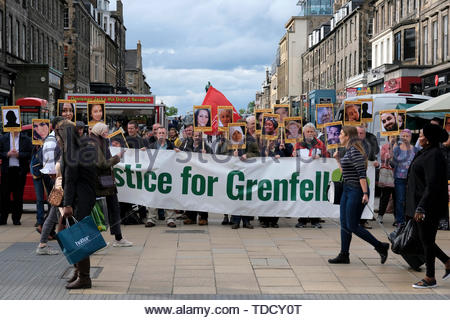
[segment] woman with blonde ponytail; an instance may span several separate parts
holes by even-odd
[[[341,143],[346,149],[346,153],[341,159],[337,159],[341,168],[344,184],[344,188],[340,204],[341,243],[341,251],[336,258],[330,259],[327,261],[332,264],[346,264],[350,263],[349,254],[349,250],[352,237],[352,233],[371,244],[380,255],[382,264],[384,264],[388,256],[389,244],[380,242],[368,231],[359,224],[364,207],[368,203],[369,197],[369,192],[366,173],[367,169],[367,158],[356,128],[349,126],[344,126],[341,131],[339,138]]]

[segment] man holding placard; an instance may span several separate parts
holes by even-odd
[[[2,203],[0,215],[0,225],[7,224],[8,215],[11,211],[14,225],[21,225],[20,221],[23,208],[23,195],[25,184],[27,174],[29,170],[29,163],[31,158],[32,146],[31,138],[21,133],[20,111],[19,107],[2,107],[3,123],[4,124],[3,131],[7,133],[0,138],[0,157],[2,161],[1,170],[1,193]]]

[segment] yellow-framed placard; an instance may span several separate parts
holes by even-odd
[[[211,116],[212,114],[212,110],[211,106],[207,105],[203,105],[201,106],[194,106],[193,108],[194,120],[193,118],[194,131],[196,131],[207,132],[212,130],[212,120]]]
[[[399,135],[398,118],[398,110],[393,109],[395,110],[384,110],[379,112],[380,116],[380,128],[381,128],[380,132],[382,136],[392,136]]]
[[[228,133],[229,141],[228,148],[233,150],[240,149],[245,149],[246,147],[246,142],[247,124],[244,122],[237,122],[235,123],[229,123],[228,126]]]
[[[233,106],[218,106],[217,109],[217,118],[218,130],[221,131],[227,131],[228,124],[233,122]]]
[[[120,147],[125,148],[123,147],[129,148],[126,138],[124,134],[124,130],[121,128],[120,128],[106,137],[111,140],[110,141],[110,145],[114,147]]]
[[[65,118],[71,121],[76,122],[76,118],[77,104],[76,100],[66,100],[58,99],[57,104],[57,115]]]
[[[361,102],[361,122],[365,123],[372,122],[373,120],[373,99],[360,99],[357,101]]]
[[[318,128],[322,128],[326,126],[329,123],[333,122],[334,118],[333,113],[333,104],[316,104],[316,127]]]
[[[50,133],[50,120],[48,119],[32,119],[32,144],[35,145],[43,145],[44,141]]]
[[[288,143],[294,143],[302,141],[303,134],[302,117],[288,117],[284,119],[285,137],[285,142]]]
[[[406,125],[407,119],[406,114],[406,110],[397,110],[398,115],[397,117],[399,132],[407,128]]]
[[[340,145],[340,141],[339,136],[343,126],[342,121],[340,121],[336,122],[328,123],[325,127],[325,133],[326,143],[327,149],[335,149],[339,147]]]
[[[359,101],[345,101],[344,104],[344,125],[356,126],[361,124],[361,102]]]
[[[284,120],[286,117],[290,117],[290,106],[287,104],[275,104],[273,107],[273,112],[274,114],[278,114],[280,116],[279,121],[279,125],[280,127],[284,127]]]
[[[18,106],[2,106],[2,116],[3,132],[21,132],[21,120],[20,107]]]
[[[97,101],[88,101],[87,104],[87,109],[88,125],[89,127],[93,127],[96,123],[101,122],[106,123],[106,116],[105,101],[95,100]]]
[[[263,114],[270,114],[274,111],[273,110],[269,108],[267,109],[255,109],[254,114],[255,112],[256,126],[256,134],[260,135],[262,132],[262,128]]]
[[[280,121],[280,115],[278,114],[263,114],[262,132],[261,134],[263,139],[268,140],[275,140],[277,139],[279,135]]]

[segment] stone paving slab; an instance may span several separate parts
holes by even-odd
[[[115,248],[111,246],[91,256],[92,265],[93,289],[68,291],[63,287],[71,268],[63,255],[49,256],[39,256],[34,253],[40,236],[33,229],[34,215],[25,213],[22,220],[22,226],[0,225],[0,299],[6,300],[17,299],[191,299],[371,299],[450,299],[450,282],[438,281],[439,287],[431,290],[416,290],[411,287],[412,283],[421,279],[425,273],[411,270],[400,256],[391,253],[385,265],[379,265],[379,258],[373,248],[355,237],[351,245],[351,265],[328,265],[327,259],[335,255],[339,249],[339,231],[336,221],[327,221],[322,229],[295,229],[296,219],[280,219],[280,229],[262,229],[254,222],[255,230],[241,229],[232,231],[229,226],[220,226],[221,216],[211,215],[209,226],[185,226],[177,220],[177,229],[168,229],[163,223],[149,230],[142,225],[121,227],[126,238],[136,244],[130,248]],[[445,252],[450,253],[450,232],[439,231],[438,243]],[[379,237],[385,236],[374,222],[372,232]],[[436,271],[438,278],[443,272],[443,265],[437,260]],[[105,232],[105,240],[112,243],[113,237]],[[388,230],[390,225],[388,215],[385,219]],[[58,244],[53,241],[49,244],[56,249]]]

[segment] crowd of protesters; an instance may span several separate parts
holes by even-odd
[[[248,124],[245,149],[231,149],[230,142],[221,131],[213,143],[200,132],[194,132],[192,123],[183,125],[177,119],[171,122],[168,129],[156,122],[150,129],[140,130],[138,123],[132,119],[125,125],[127,148],[144,150],[149,149],[183,151],[200,153],[232,155],[244,161],[253,157],[296,157],[312,160],[324,157],[336,157],[341,168],[345,187],[341,205],[341,251],[336,258],[330,259],[328,263],[350,263],[349,250],[352,232],[372,244],[381,257],[381,263],[386,262],[389,245],[376,239],[366,230],[371,228],[369,222],[360,218],[369,197],[366,178],[368,160],[376,168],[392,174],[392,182],[380,185],[381,194],[377,220],[381,223],[391,201],[394,210],[395,226],[401,227],[409,217],[421,222],[426,214],[431,216],[430,222],[420,228],[420,236],[423,242],[427,261],[427,276],[415,287],[429,287],[437,284],[434,275],[434,258],[438,257],[446,266],[445,277],[449,278],[450,260],[435,244],[436,230],[448,228],[448,214],[427,212],[431,202],[441,203],[443,208],[443,200],[429,193],[427,184],[439,181],[444,189],[444,182],[439,180],[435,173],[430,173],[435,180],[428,179],[421,171],[426,161],[435,161],[450,166],[450,142],[440,124],[430,123],[422,132],[417,146],[411,145],[412,133],[407,129],[401,131],[399,139],[392,136],[380,149],[376,136],[367,132],[364,124],[357,127],[344,127],[339,138],[342,147],[337,150],[327,150],[323,134],[311,123],[304,124],[302,141],[293,144],[285,142],[282,137],[268,141],[256,134],[256,118],[250,115],[244,121]],[[78,220],[90,214],[97,198],[105,197],[111,233],[115,237],[113,247],[128,247],[134,245],[123,237],[120,226],[132,211],[137,211],[138,223],[143,223],[146,228],[156,227],[158,220],[164,220],[168,228],[177,228],[176,220],[181,219],[185,225],[197,224],[208,225],[208,212],[167,210],[119,203],[112,167],[119,162],[124,150],[113,157],[109,150],[108,134],[120,129],[123,125],[117,121],[112,129],[102,122],[97,123],[86,132],[85,124],[79,121],[73,122],[73,112],[65,112],[51,121],[53,131],[45,140],[42,146],[32,146],[30,138],[22,133],[6,133],[0,138],[1,176],[1,198],[0,225],[6,225],[8,216],[11,212],[13,225],[21,225],[23,197],[26,176],[30,169],[33,176],[37,202],[36,230],[41,234],[40,242],[36,250],[37,254],[46,255],[59,254],[48,245],[48,241],[54,238],[56,226],[61,217],[69,219],[73,216]],[[89,275],[90,261],[86,258],[75,265],[75,271],[67,285],[68,289],[92,287]],[[232,229],[244,228],[254,229],[253,217],[245,215],[228,215],[225,211],[222,225],[231,225]],[[64,195],[61,207],[52,207],[45,213],[44,198],[53,188],[63,190]],[[312,212],[299,219],[295,227],[305,228],[309,222],[313,228],[322,228],[323,221]],[[279,217],[259,217],[259,222],[262,228],[279,228]],[[91,152],[96,155],[96,160],[88,164],[72,160],[84,152]],[[410,194],[413,188],[420,188],[429,199],[424,200]],[[413,186],[410,175],[412,165],[415,184],[419,186]]]

